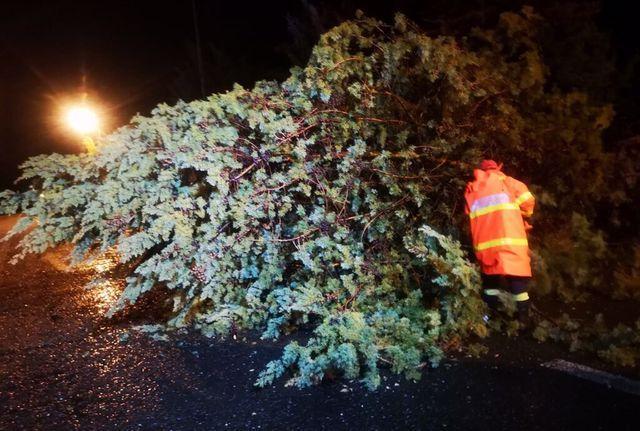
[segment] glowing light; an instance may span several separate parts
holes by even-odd
[[[100,122],[97,114],[94,110],[87,106],[75,106],[68,109],[65,116],[66,122],[71,129],[77,133],[84,135],[95,133],[99,130]]]

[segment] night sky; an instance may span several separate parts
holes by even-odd
[[[129,0],[95,1],[50,0],[45,2],[2,0],[0,8],[0,179],[0,188],[8,187],[17,174],[16,165],[30,155],[54,152],[73,152],[81,149],[75,138],[61,132],[55,112],[56,101],[80,93],[84,75],[89,96],[106,108],[109,119],[107,131],[124,124],[136,113],[147,114],[159,102],[174,103],[177,99],[191,100],[201,96],[201,85],[198,73],[192,1]],[[292,63],[304,62],[313,38],[318,29],[307,19],[309,2],[299,0],[283,1],[232,1],[196,0],[197,17],[201,38],[205,94],[227,90],[235,81],[250,87],[257,79],[285,79]],[[431,25],[444,15],[460,15],[475,11],[479,4],[494,11],[517,8],[519,2],[452,1],[427,2],[419,1],[375,2],[359,1],[313,2],[326,26],[348,17],[358,8],[371,15],[389,20],[394,10],[402,10],[421,24]],[[621,3],[605,2],[599,23],[611,36],[618,57],[627,58],[637,53],[634,22]]]

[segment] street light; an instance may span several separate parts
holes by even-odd
[[[98,117],[95,111],[87,106],[74,106],[69,108],[66,114],[66,121],[70,128],[75,132],[83,135],[95,133],[98,131],[99,125]]]
[[[100,131],[100,120],[97,111],[88,105],[84,100],[77,104],[68,106],[64,113],[64,122],[69,129],[80,136],[83,144],[90,155],[96,152],[96,146],[93,137]]]

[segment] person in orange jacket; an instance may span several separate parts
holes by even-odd
[[[526,325],[529,317],[529,306],[528,283],[532,275],[527,237],[526,233],[531,227],[527,221],[533,214],[535,199],[525,184],[503,173],[501,165],[492,160],[484,160],[474,172],[475,179],[467,184],[465,193],[466,209],[470,222],[472,240],[476,256],[481,266],[483,288],[482,297],[491,309],[495,309],[499,304],[500,287],[505,283],[517,305],[517,316],[519,321]]]

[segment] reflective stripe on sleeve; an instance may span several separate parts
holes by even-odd
[[[527,292],[523,292],[521,293],[512,295],[512,297],[515,301],[520,302],[526,301],[529,300],[529,296]]]
[[[533,198],[533,195],[528,191],[522,194],[517,198],[515,200],[515,204],[519,206],[520,205],[525,202],[531,198]]]
[[[493,240],[482,242],[474,246],[476,251],[480,251],[494,247],[507,245],[522,246],[528,246],[528,242],[526,238],[514,238],[505,237],[499,238]]]

